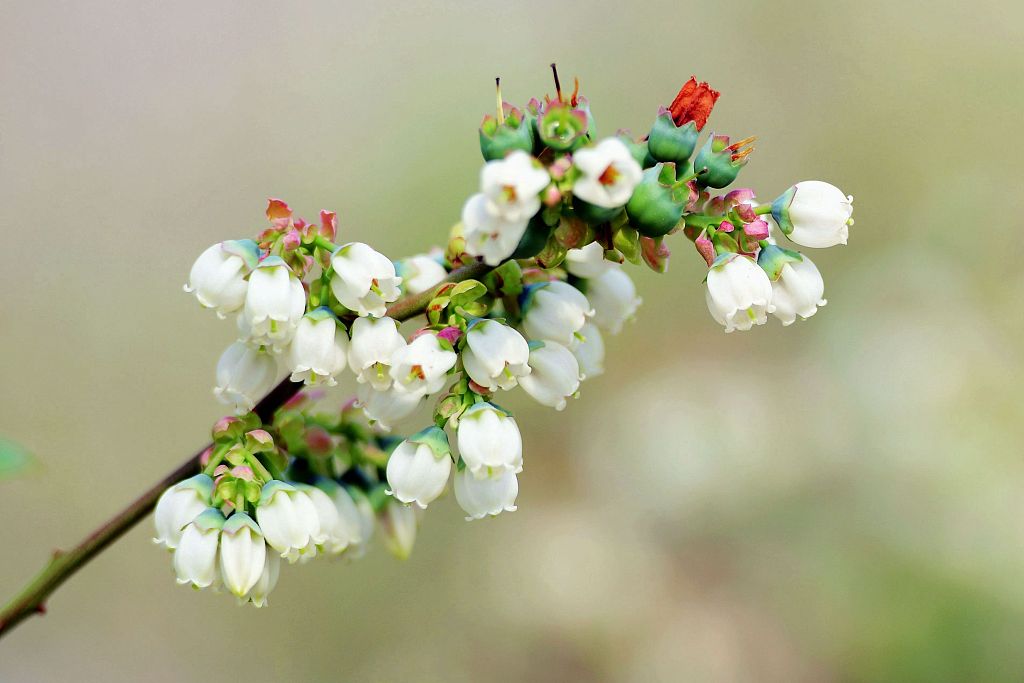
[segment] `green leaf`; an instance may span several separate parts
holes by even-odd
[[[28,467],[35,462],[34,458],[24,447],[17,443],[4,437],[0,437],[0,479],[11,477],[23,472]]]

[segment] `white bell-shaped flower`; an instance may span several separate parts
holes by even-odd
[[[398,390],[394,387],[383,391],[377,391],[368,384],[360,384],[357,389],[357,397],[356,406],[361,408],[367,419],[376,427],[384,431],[389,431],[397,424],[412,414],[423,401],[423,396],[416,393]]]
[[[604,249],[599,242],[591,242],[580,248],[569,249],[566,254],[564,265],[570,274],[580,278],[595,278],[601,276],[613,263],[604,258]]]
[[[509,221],[528,221],[541,207],[540,193],[550,182],[550,175],[533,157],[520,149],[510,153],[503,159],[487,162],[481,170],[481,190],[490,202],[498,215]]]
[[[817,308],[827,303],[823,297],[824,289],[823,279],[815,264],[804,254],[802,260],[789,262],[783,265],[779,279],[772,283],[772,303],[775,307],[772,313],[785,325],[791,325],[798,315],[805,320],[817,313]]]
[[[302,284],[283,260],[276,256],[271,256],[264,259],[250,274],[244,309],[244,317],[251,342],[281,349],[290,341],[297,325],[305,312],[306,294]]]
[[[240,598],[245,597],[257,583],[264,571],[266,563],[267,548],[259,526],[244,512],[236,512],[224,523],[220,541],[220,556],[219,560],[222,582],[231,593]]]
[[[382,539],[387,550],[396,558],[402,560],[408,559],[415,543],[419,521],[417,509],[391,499],[384,506],[377,518],[382,534]]]
[[[518,494],[518,477],[513,471],[505,471],[478,479],[468,468],[456,473],[454,479],[454,490],[456,499],[459,505],[467,514],[467,521],[481,519],[487,516],[495,516],[504,511],[511,512],[516,510],[515,500]]]
[[[277,363],[273,356],[262,347],[255,347],[237,341],[227,348],[218,361],[216,372],[217,385],[213,392],[220,402],[234,406],[236,411],[240,414],[251,410],[259,399],[273,387],[277,380]]]
[[[344,553],[345,558],[356,559],[364,555],[374,534],[376,522],[376,516],[373,507],[365,493],[360,488],[338,485],[328,491],[342,519],[346,523],[349,533],[350,542]]]
[[[402,278],[402,289],[408,294],[417,294],[428,290],[436,286],[447,277],[448,272],[442,264],[433,256],[426,254],[419,254],[402,260],[399,265]]]
[[[332,292],[340,303],[360,316],[383,317],[386,312],[387,304],[396,300],[400,294],[399,286],[402,282],[402,278],[397,276],[394,264],[385,256],[363,243],[353,242],[339,247],[333,254],[331,262],[334,273],[330,283]]]
[[[200,304],[207,308],[215,309],[219,317],[223,318],[227,314],[241,309],[245,302],[248,285],[245,278],[259,260],[259,247],[251,240],[238,240],[219,243],[208,247],[197,259],[191,269],[188,284],[184,285],[185,292],[194,293]]]
[[[764,270],[748,257],[736,254],[728,254],[719,257],[710,268],[706,280],[706,299],[708,308],[713,318],[720,324],[724,325],[727,333],[737,329],[742,331],[749,330],[755,324],[760,325],[766,322],[767,314],[773,311],[771,282]]]
[[[434,394],[442,389],[447,379],[447,374],[454,366],[458,357],[456,353],[443,345],[441,339],[433,332],[426,332],[417,337],[406,346],[395,351],[392,355],[392,366],[390,372],[396,390],[419,396]]]
[[[593,314],[593,310],[586,296],[573,286],[561,281],[554,281],[530,286],[522,298],[523,302],[523,313],[522,326],[528,337],[533,340],[553,341],[566,346],[570,345],[589,317]]]
[[[351,341],[348,352],[349,364],[359,383],[365,383],[377,391],[385,391],[391,386],[392,380],[390,374],[393,353],[406,346],[406,341],[399,332],[396,321],[388,317],[375,318],[361,317],[353,322],[351,330]]]
[[[331,387],[337,384],[336,376],[342,372],[346,366],[349,340],[344,328],[333,313],[325,307],[320,307],[305,315],[299,322],[288,352],[289,367],[292,371],[291,378],[293,382],[301,381],[308,385],[324,383]]]
[[[218,547],[221,530],[224,524],[224,518],[220,511],[211,507],[204,511],[185,527],[174,555],[174,566],[178,584],[190,584],[196,588],[207,588],[217,580]]]
[[[423,509],[441,495],[448,481],[452,464],[450,448],[444,431],[436,427],[429,427],[399,444],[391,454],[387,463],[386,474],[390,488],[387,492],[401,502],[407,504],[414,503]]]
[[[324,542],[326,535],[321,531],[319,514],[309,496],[288,483],[277,480],[272,480],[264,485],[256,512],[258,522],[267,543],[285,559],[292,563],[302,559],[310,559],[316,556],[317,550],[316,546]]]
[[[457,442],[460,455],[468,471],[477,477],[485,477],[507,471],[518,473],[522,471],[523,463],[521,434],[514,418],[507,412],[489,403],[484,402],[475,404],[465,411],[458,421]]]
[[[481,319],[469,327],[466,336],[466,345],[462,352],[462,362],[466,371],[475,383],[491,391],[499,389],[507,390],[516,386],[519,378],[529,373],[530,369],[528,365],[529,347],[527,342],[520,333],[508,326],[494,320]]]
[[[609,209],[624,206],[630,199],[634,190],[641,180],[643,171],[623,142],[617,138],[606,138],[595,146],[581,149],[573,154],[573,165],[582,173],[573,185],[573,195],[595,206]]]
[[[580,331],[570,350],[577,360],[579,367],[581,380],[591,379],[604,373],[605,345],[600,331],[593,323],[587,322]]]
[[[849,228],[852,224],[853,197],[845,195],[840,189],[828,183],[814,180],[797,183],[772,203],[772,215],[783,232],[792,241],[805,247],[823,248],[847,243]]]
[[[568,348],[555,342],[547,341],[530,350],[529,363],[532,372],[520,379],[520,385],[530,396],[543,405],[563,410],[567,403],[567,399],[577,393],[580,382],[580,369],[576,358]]]
[[[470,197],[465,203],[462,213],[462,224],[467,253],[481,257],[489,265],[496,266],[513,254],[525,232],[528,224],[528,219],[510,219],[503,216],[484,193],[478,193]]]
[[[184,527],[209,507],[213,484],[213,480],[205,474],[198,474],[167,489],[158,500],[155,508],[154,521],[157,535],[152,541],[172,550],[176,548],[180,541]]]
[[[267,605],[267,597],[277,584],[280,572],[281,558],[277,553],[266,551],[263,569],[257,581],[250,591],[238,600],[239,604],[252,603],[257,609]]]
[[[323,489],[317,486],[302,484],[296,484],[296,488],[308,496],[316,511],[323,540],[318,543],[319,548],[330,555],[339,555],[346,549],[350,541],[351,534],[348,524],[342,518],[334,501]]]
[[[586,281],[586,297],[593,309],[592,321],[600,328],[611,334],[618,334],[625,322],[632,319],[643,300],[637,296],[635,284],[619,264],[610,264],[605,272],[594,278]]]

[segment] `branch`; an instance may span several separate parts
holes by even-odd
[[[188,477],[199,469],[199,461],[205,446],[156,483],[134,501],[95,530],[69,551],[56,550],[51,560],[0,612],[0,638],[5,635],[25,619],[34,614],[46,614],[45,600],[79,569],[114,542],[151,512],[161,494],[170,486]],[[265,422],[269,422],[280,407],[302,389],[304,384],[285,379],[259,401],[253,411]],[[387,311],[387,315],[401,322],[421,314],[436,292],[435,288],[419,294],[403,297],[392,304]],[[492,269],[478,261],[462,267],[450,273],[445,282],[453,282],[481,278]]]

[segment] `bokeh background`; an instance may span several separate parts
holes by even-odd
[[[450,497],[430,508],[411,560],[395,562],[380,548],[355,565],[319,563],[285,570],[268,610],[241,609],[225,598],[176,587],[168,557],[151,546],[148,520],[58,590],[44,619],[31,619],[0,644],[0,681],[350,680],[369,681],[1018,681],[1024,679],[1024,410],[1021,401],[1024,275],[1021,268],[1024,5],[1004,1],[652,2],[169,3],[4,1],[0,26],[0,288],[0,432],[28,445],[39,460],[25,475],[0,482],[0,591],[6,599],[59,547],[73,543],[200,445],[221,410],[210,395],[214,363],[234,332],[180,291],[192,261],[208,243],[260,230],[266,196],[285,197],[303,216],[335,208],[345,238],[365,240],[396,258],[440,242],[478,180],[477,124],[493,105],[492,78],[501,74],[510,102],[551,91],[547,64],[556,59],[567,81],[578,74],[605,135],[625,126],[641,133],[691,73],[724,91],[709,128],[761,140],[741,181],[769,199],[799,179],[824,178],[856,196],[851,245],[815,253],[830,303],[808,322],[725,336],[704,309],[702,261],[679,240],[667,276],[634,269],[645,302],[637,321],[609,343],[608,371],[562,414],[540,410],[519,392],[507,402],[518,411],[527,450],[518,512],[467,525]]]

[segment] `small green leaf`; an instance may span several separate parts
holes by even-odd
[[[35,461],[32,455],[23,447],[20,444],[0,436],[0,479],[14,476],[22,472]]]

